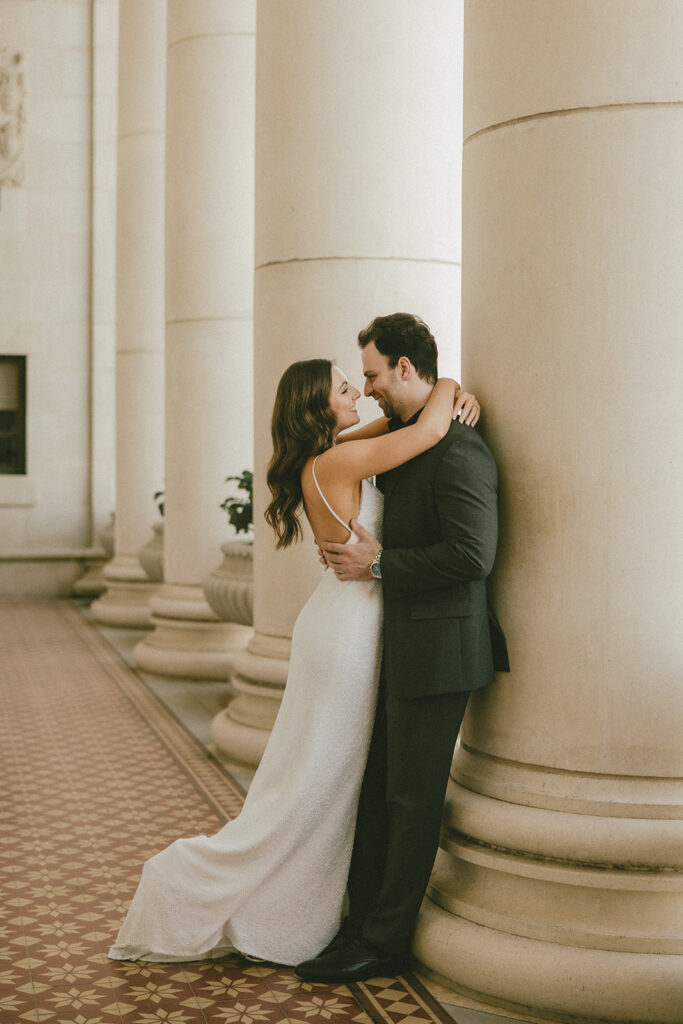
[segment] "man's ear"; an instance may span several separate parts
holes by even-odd
[[[414,371],[414,367],[408,358],[404,356],[398,358],[397,367],[399,374],[401,380],[408,380]]]

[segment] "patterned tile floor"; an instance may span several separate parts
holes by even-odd
[[[44,1021],[59,1024],[299,1024],[306,1022],[426,1024],[451,1020],[416,978],[409,976],[350,986],[307,985],[298,981],[290,969],[252,963],[237,957],[211,963],[163,965],[110,962],[105,955],[136,886],[142,861],[180,835],[214,831],[240,809],[243,791],[146,687],[76,608],[64,602],[0,605],[0,681],[3,808],[0,859],[0,1020],[3,1024]]]

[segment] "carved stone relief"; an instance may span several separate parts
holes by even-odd
[[[23,59],[22,55],[0,46],[0,187],[21,184],[23,177],[23,146],[24,98]]]

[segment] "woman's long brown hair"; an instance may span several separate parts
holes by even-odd
[[[277,548],[286,547],[303,536],[299,515],[303,499],[300,474],[307,459],[321,453],[331,446],[333,442],[336,419],[330,405],[332,362],[325,359],[313,359],[297,362],[289,366],[280,379],[273,410],[271,429],[274,451],[267,470],[267,482],[273,498],[264,513],[266,520],[277,534]]]

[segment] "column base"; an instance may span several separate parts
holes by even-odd
[[[235,695],[226,708],[213,719],[211,727],[211,738],[221,759],[240,767],[255,768],[260,761],[278,712],[288,673],[291,642],[290,638],[274,637],[256,633],[250,640],[248,645],[235,656],[232,683]]]
[[[270,735],[270,730],[253,727],[245,728],[243,724],[232,719],[230,712],[230,704],[212,719],[210,730],[215,755],[224,765],[241,769],[252,770],[259,764]]]
[[[72,592],[75,597],[86,597],[96,598],[103,594],[106,590],[108,585],[103,573],[104,563],[104,558],[93,561],[88,561],[85,565],[85,570],[82,576],[75,581]]]
[[[151,624],[154,630],[135,647],[136,666],[146,673],[159,676],[195,680],[227,680],[232,669],[234,655],[241,650],[251,634],[250,628],[219,620],[205,601],[200,585],[164,584],[153,599],[151,605]]]
[[[577,773],[541,772],[537,765],[524,793],[527,803],[508,799],[496,788],[500,764],[492,758],[489,773],[476,778],[496,795],[476,793],[451,780],[448,789],[441,842],[414,938],[415,955],[448,986],[472,994],[485,1003],[568,1024],[573,1021],[630,1024],[675,1024],[683,1004],[683,878],[680,859],[683,831],[676,780],[581,776]],[[454,775],[474,778],[472,757],[461,747],[454,761]],[[520,798],[513,781],[531,774],[522,766],[509,763],[510,790]],[[676,818],[660,817],[662,806],[678,812]],[[562,792],[571,810],[557,810]],[[650,789],[660,789],[657,803]],[[651,802],[647,817],[646,795]]]
[[[413,952],[426,967],[429,975],[447,987],[471,997],[494,1010],[508,1010],[521,1015],[570,1024],[678,1024],[683,1003],[683,956],[629,953],[576,947],[561,943],[543,942],[485,927],[449,913],[427,899],[423,904],[413,942]]]
[[[100,624],[122,628],[149,629],[151,624],[150,602],[159,589],[159,585],[151,582],[142,568],[136,556],[118,554],[104,567],[103,574],[107,590],[91,606],[93,617]]]

